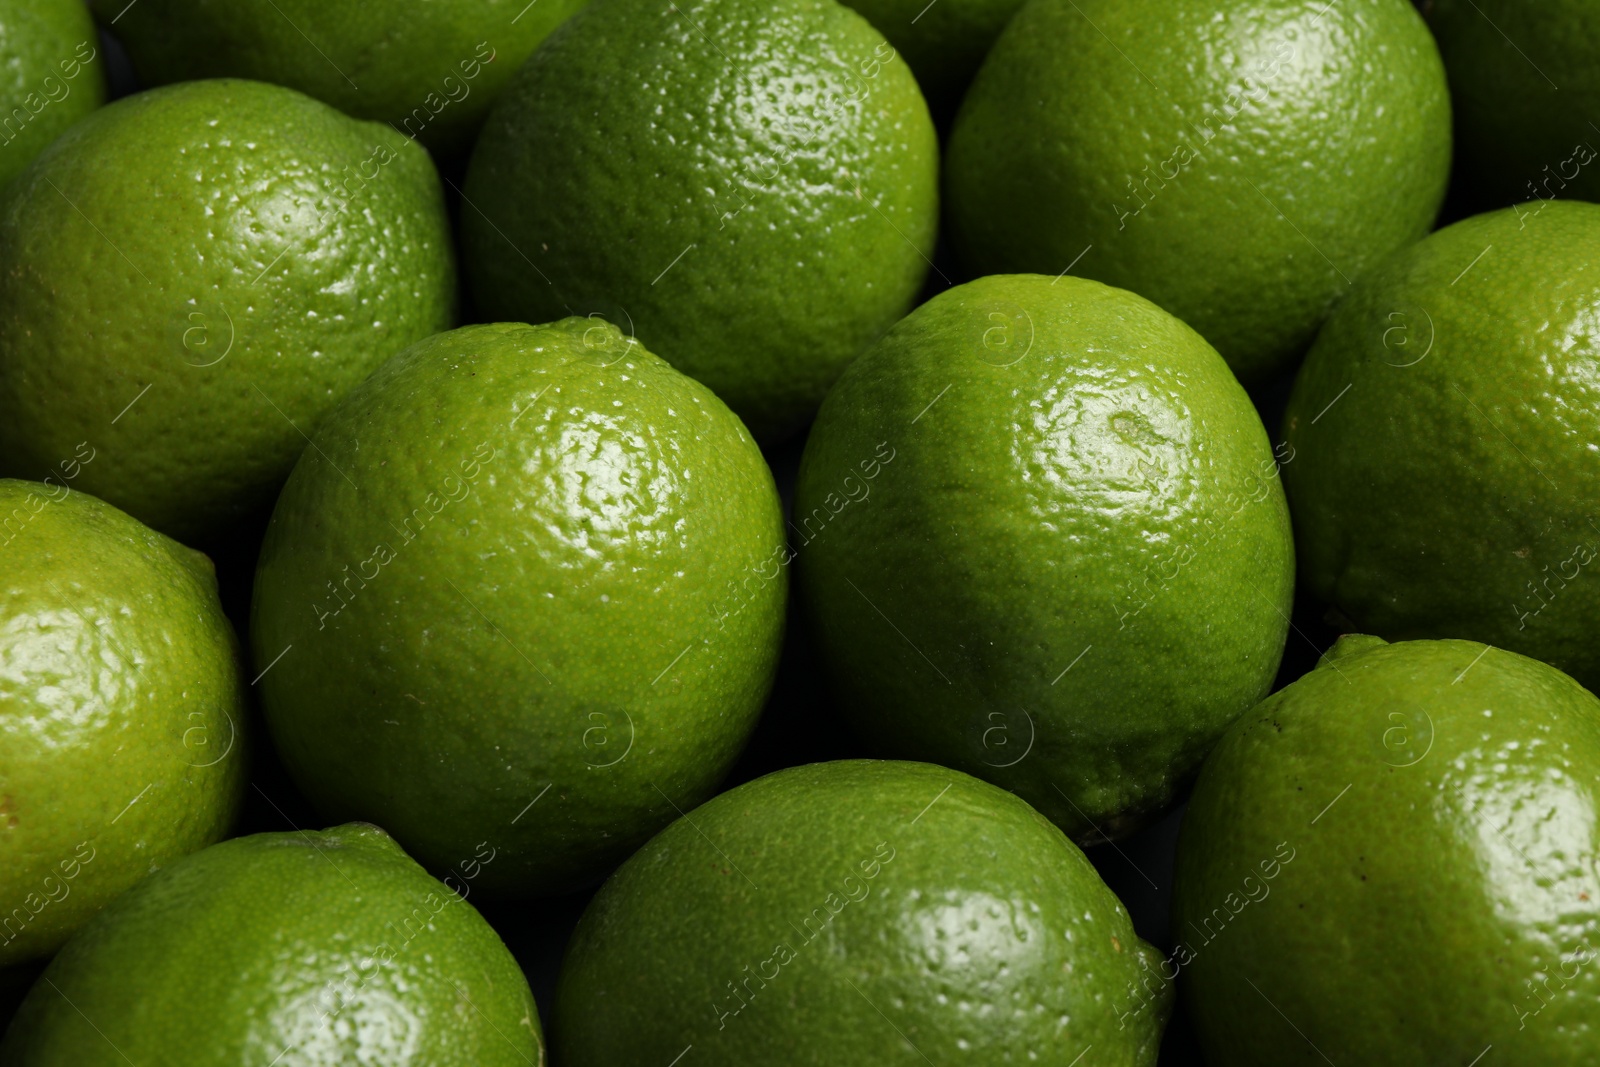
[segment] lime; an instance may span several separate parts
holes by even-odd
[[[889,39],[912,69],[933,111],[941,117],[953,111],[991,45],[1025,0],[941,0],[935,4],[925,0],[848,0],[847,5],[864,16]]]
[[[1027,803],[956,771],[924,764],[845,760],[786,769],[722,794],[663,831],[609,879],[580,922],[563,964],[553,1027],[561,1062],[570,1067],[670,1063],[676,1055],[703,1065],[810,1065],[1046,1062],[1066,1066],[1092,1049],[1094,1063],[1153,1067],[1172,998],[1158,981],[1144,1002],[1120,1003],[1159,962],[1159,955],[1136,936],[1126,912],[1081,852]]]
[[[1456,637],[1480,640],[1550,662],[1592,687],[1600,684],[1600,651],[1592,637],[1600,618],[1600,584],[1588,571],[1600,552],[1593,441],[1600,440],[1600,385],[1593,376],[1590,337],[1600,306],[1600,205],[1555,201],[1540,207],[1517,207],[1460,222],[1405,250],[1366,278],[1329,321],[1299,376],[1285,416],[1285,434],[1296,458],[1284,471],[1294,510],[1306,588],[1363,629],[1391,638]]]
[[[235,637],[220,607],[211,562],[98,500],[67,488],[103,458],[87,443],[46,484],[0,479],[0,879],[0,966],[49,955],[112,899],[152,871],[223,836],[232,821],[244,784],[244,685]]]
[[[0,0],[0,185],[10,180],[70,125],[101,105],[105,100],[106,80],[94,25],[81,0]]]
[[[1465,182],[1500,206],[1512,201],[1541,201],[1561,197],[1600,199],[1600,134],[1589,119],[1600,114],[1600,73],[1594,58],[1600,51],[1600,11],[1583,0],[1556,0],[1535,4],[1501,0],[1431,0],[1428,16],[1449,75],[1456,117],[1459,170]]]
[[[1367,267],[1429,231],[1446,187],[1451,159],[1449,100],[1444,72],[1431,36],[1408,0],[1356,0],[1314,5],[1284,0],[1034,0],[1009,24],[982,67],[965,101],[948,145],[946,189],[953,244],[976,272],[1074,272],[1138,292],[1191,325],[1216,346],[1242,381],[1255,384],[1283,370],[1299,356],[1332,306]]]
[[[1600,1052],[1592,1006],[1600,991],[1600,881],[1595,814],[1600,796],[1600,704],[1570,678],[1544,664],[1472,641],[1385,643],[1369,637],[1344,638],[1324,664],[1241,717],[1207,760],[1185,816],[1178,850],[1173,925],[1178,942],[1160,973],[1185,975],[1187,1005],[1209,1062],[1240,1067],[1343,1064],[1414,1067],[1475,1062],[1551,1067],[1594,1063]]]
[[[199,0],[89,0],[96,13],[123,42],[144,85],[156,85],[212,77],[239,77],[273,82],[299,90],[356,117],[383,121],[437,151],[453,153],[467,150],[495,98],[528,55],[560,23],[583,5],[584,0],[431,0],[425,3],[375,7],[360,0]]]
[[[462,224],[464,260],[480,310],[491,317],[539,322],[574,314],[600,313],[718,394],[762,440],[777,440],[803,425],[844,366],[910,308],[928,267],[937,221],[937,144],[925,103],[905,63],[863,18],[829,0],[598,0],[565,24],[520,71],[486,125],[467,176]]]
[[[808,441],[798,478],[794,516],[801,585],[822,661],[852,721],[885,752],[947,764],[1011,789],[1083,843],[1123,835],[1169,805],[1226,726],[1267,694],[1283,651],[1293,584],[1293,543],[1272,450],[1252,404],[1215,351],[1189,328],[1139,296],[1076,277],[994,276],[950,290],[925,303],[850,367],[825,402]]]
[[[450,324],[455,285],[448,226],[437,176],[426,153],[385,126],[355,121],[292,90],[247,81],[208,81],[152,90],[102,108],[69,130],[8,187],[0,201],[0,429],[0,473],[43,478],[85,441],[98,455],[74,485],[185,541],[213,540],[240,517],[268,506],[323,412],[392,353]]]
[[[452,1067],[523,1067],[543,1063],[543,1044],[532,995],[515,961],[493,930],[465,900],[427,875],[380,828],[353,823],[320,832],[265,833],[223,842],[176,863],[120,898],[63,950],[28,996],[0,1049],[0,1063],[33,1067],[125,1067],[129,1064],[183,1064],[187,1067],[341,1067],[358,1064]]]
[[[712,394],[600,319],[570,319],[547,326],[472,326],[423,341],[388,363],[330,414],[285,488],[268,531],[257,574],[252,637],[269,725],[286,765],[311,797],[337,816],[377,820],[434,870],[456,867],[488,835],[501,855],[475,884],[501,893],[558,892],[600,877],[683,808],[709,795],[742,747],[771,684],[782,638],[788,557],[773,477],[741,424]]]

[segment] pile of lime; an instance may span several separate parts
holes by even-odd
[[[0,0],[0,1067],[387,1065],[724,1067],[878,1065],[1569,1067],[1600,1061],[1600,488],[1600,70],[1600,8],[1571,0],[439,0],[382,11],[355,0]]]

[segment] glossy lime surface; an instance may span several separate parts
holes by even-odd
[[[1123,1015],[1114,1003],[1158,957],[1134,932],[1126,912],[1080,851],[1022,800],[958,772],[925,764],[847,761],[785,769],[721,795],[664,830],[615,874],[587,910],[567,951],[553,1024],[560,1060],[571,1067],[672,1061],[675,1056],[707,1065],[794,1064],[1040,1063],[1060,1067],[1087,1060],[1119,1067],[1152,1067],[1170,1005],[1170,991],[1162,991],[1140,1012]]]
[[[843,367],[908,310],[928,269],[937,221],[937,143],[926,105],[906,64],[864,19],[831,0],[598,0],[562,27],[518,74],[487,123],[468,172],[462,221],[464,259],[475,298],[484,316],[535,322],[598,312],[719,395],[763,441],[781,438],[803,426]]]
[[[46,957],[111,900],[153,871],[222,837],[229,829],[245,782],[245,684],[234,634],[220,607],[211,562],[98,500],[68,488],[101,457],[91,446],[63,465],[48,484],[0,479],[0,965]]]
[[[1392,1067],[1499,1062],[1527,1067],[1576,1067],[1600,1056],[1593,1004],[1600,991],[1600,882],[1596,811],[1600,796],[1600,702],[1566,675],[1525,657],[1468,641],[1417,641],[1389,645],[1370,637],[1346,637],[1323,665],[1265,701],[1235,725],[1208,759],[1185,817],[1178,855],[1172,930],[1179,942],[1162,973],[1181,973],[1190,1014],[1209,1061],[1245,1067],[1351,1063]]]
[[[526,1067],[545,1063],[538,1016],[525,979],[505,945],[472,906],[421,870],[382,830],[366,824],[352,824],[325,830],[259,834],[218,844],[164,870],[119,899],[57,957],[33,989],[0,1048],[0,1062],[10,1067],[86,1067],[169,1064],[191,1067],[347,1067],[356,1063],[395,1067]]]
[[[915,311],[845,373],[812,429],[798,479],[793,524],[803,591],[821,659],[850,719],[884,752],[951,765],[1013,790],[1082,842],[1126,834],[1173,801],[1223,728],[1267,694],[1287,633],[1294,564],[1288,517],[1271,446],[1250,401],[1215,351],[1185,325],[1138,296],[1082,278],[995,276],[947,291]]]
[[[389,355],[451,323],[455,286],[451,243],[439,180],[426,152],[383,125],[359,122],[292,90],[248,81],[200,81],[140,93],[97,111],[63,135],[0,195],[0,430],[0,474],[43,478],[86,440],[99,454],[76,484],[169,535],[191,543],[217,539],[242,517],[268,506],[323,413]]]
[[[1191,325],[1218,349],[1241,379],[1252,385],[1292,366],[1333,306],[1366,269],[1430,230],[1446,188],[1451,163],[1450,106],[1444,71],[1432,38],[1409,0],[1347,0],[1329,5],[1287,0],[1034,0],[1008,25],[974,81],[948,143],[946,185],[952,243],[975,273],[1070,271],[1138,292]]]
[[[1390,638],[1455,637],[1481,640],[1550,662],[1590,686],[1600,685],[1600,652],[1592,637],[1600,615],[1600,583],[1591,572],[1600,550],[1600,496],[1593,484],[1600,430],[1600,377],[1593,359],[1600,308],[1600,205],[1558,202],[1512,208],[1458,222],[1399,254],[1365,280],[1328,323],[1303,368],[1286,412],[1284,434],[1296,457],[1283,474],[1294,510],[1306,589],[1339,609],[1355,626]]]
[[[279,500],[258,564],[252,637],[268,721],[283,759],[307,793],[335,817],[378,821],[431,868],[455,871],[485,839],[500,852],[473,885],[503,892],[555,892],[597,879],[678,813],[708,796],[741,749],[771,684],[782,637],[788,575],[779,500],[768,468],[741,424],[711,393],[599,319],[571,319],[545,326],[506,324],[469,327],[427,339],[385,365],[327,419]]]

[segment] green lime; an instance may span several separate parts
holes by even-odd
[[[986,54],[1010,18],[1023,4],[1024,0],[941,0],[932,4],[928,0],[847,0],[847,5],[864,16],[887,37],[911,67],[933,111],[941,116],[953,111]]]
[[[1600,69],[1594,59],[1600,52],[1600,11],[1583,0],[1553,0],[1534,4],[1502,0],[1431,0],[1427,14],[1449,75],[1454,106],[1459,169],[1465,183],[1499,204],[1566,197],[1600,199],[1600,132],[1589,120],[1600,117]]]
[[[490,107],[516,70],[552,30],[584,4],[584,0],[447,0],[376,7],[358,0],[187,0],[89,0],[93,9],[125,46],[143,84],[155,85],[213,77],[240,77],[272,82],[299,90],[356,117],[386,122],[438,152],[455,153],[468,149]]]
[[[1033,0],[1007,27],[980,70],[958,116],[948,147],[946,191],[953,244],[977,272],[1074,272],[1138,292],[1194,327],[1219,350],[1241,380],[1253,385],[1282,371],[1300,355],[1333,305],[1367,267],[1428,232],[1444,195],[1451,161],[1450,108],[1443,67],[1428,31],[1409,0],[1345,0],[1315,7],[1293,0]]]
[[[793,519],[803,592],[820,656],[850,719],[886,753],[947,764],[1011,789],[1083,843],[1123,835],[1170,804],[1224,728],[1268,693],[1287,633],[1294,565],[1289,519],[1268,439],[1247,396],[1214,350],[1189,328],[1139,296],[1076,277],[995,276],[944,292],[909,316],[847,370],[817,416],[799,471]]]
[[[564,25],[520,71],[487,122],[468,171],[462,222],[464,263],[480,310],[490,317],[537,322],[597,312],[715,391],[762,440],[776,440],[803,426],[843,367],[910,308],[928,268],[937,222],[937,143],[925,103],[906,64],[863,18],[829,0],[597,0]]]
[[[207,81],[154,90],[118,101],[76,124],[9,185],[0,201],[0,433],[0,473],[43,478],[85,441],[98,455],[74,486],[101,497],[161,531],[185,541],[211,541],[243,516],[268,506],[323,412],[390,355],[451,323],[455,285],[450,236],[437,175],[426,152],[383,125],[358,122],[291,90],[248,81]]]
[[[330,1067],[427,1064],[431,1067],[528,1067],[545,1061],[534,998],[510,951],[470,904],[421,870],[379,827],[357,823],[318,832],[263,833],[214,845],[151,877],[110,906],[54,959],[25,1001],[0,1050],[0,1063],[18,1067],[122,1067],[163,1063],[191,1067]]]
[[[476,884],[503,893],[556,892],[597,879],[684,808],[708,796],[743,746],[772,682],[782,637],[789,557],[773,477],[743,426],[712,394],[600,319],[571,319],[542,327],[507,324],[467,327],[418,343],[367,380],[328,417],[280,497],[259,561],[252,637],[268,721],[283,760],[308,794],[335,816],[377,820],[434,870],[457,867],[487,835],[502,856]]]
[[[1600,310],[1600,205],[1555,202],[1479,216],[1446,228],[1397,255],[1362,281],[1325,327],[1299,376],[1285,416],[1285,434],[1295,457],[1283,474],[1293,503],[1305,587],[1362,628],[1389,638],[1456,637],[1480,640],[1550,662],[1592,687],[1600,684],[1600,649],[1593,636],[1600,619],[1600,581],[1589,572],[1600,551],[1600,501],[1591,485],[1596,440],[1600,440],[1600,386],[1594,379],[1589,338]]]
[[[106,78],[93,22],[81,0],[0,0],[0,186],[11,179],[68,127],[105,102]]]
[[[1504,1063],[1527,1067],[1576,1067],[1600,1059],[1593,1005],[1600,992],[1600,844],[1594,816],[1600,797],[1600,702],[1571,679],[1545,664],[1471,641],[1418,641],[1390,645],[1365,636],[1343,639],[1324,663],[1241,718],[1208,757],[1185,816],[1178,849],[1173,918],[1176,945],[1159,974],[1184,976],[1186,1004],[1209,1062],[1237,1067],[1344,1064],[1402,1067]]]
[[[845,761],[790,768],[724,793],[665,829],[608,880],[579,923],[563,963],[553,1025],[560,1061],[568,1067],[671,1063],[836,1067],[841,1064],[1074,1063],[1153,1067],[1172,997],[1156,982],[1148,1000],[1132,1007],[1118,1003],[1161,958],[1135,934],[1127,913],[1081,852],[1045,819],[1018,798],[953,770],[917,763]]]
[[[67,488],[104,458],[87,442],[46,484],[0,479],[0,966],[48,956],[107,903],[154,870],[221,837],[230,826],[244,787],[244,686],[236,640],[218,602],[215,575],[206,557],[158,534],[101,501]]]

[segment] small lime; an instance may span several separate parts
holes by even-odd
[[[962,106],[948,145],[946,185],[952,242],[971,268],[980,273],[1073,271],[1139,293],[1190,324],[1217,348],[1242,380],[1252,385],[1292,366],[1354,277],[1429,230],[1444,195],[1451,163],[1450,106],[1444,70],[1430,34],[1409,0],[1347,0],[1311,5],[1297,0],[1033,0],[1013,19],[989,54]]]
[[[245,783],[245,688],[234,634],[220,607],[212,566],[205,557],[162,536],[101,501],[66,488],[102,458],[87,445],[46,484],[0,479],[0,965],[47,956],[111,900],[152,871],[221,837],[228,831]]]
[[[63,950],[31,991],[0,1048],[5,1067],[119,1067],[166,1064],[200,1067],[342,1067],[372,1064],[387,1067],[528,1067],[545,1062],[538,1018],[528,984],[505,945],[472,906],[425,873],[378,827],[356,823],[324,831],[258,834],[217,844],[161,871],[120,898]]]
[[[204,80],[141,93],[104,107],[70,129],[7,187],[0,205],[0,473],[42,478],[86,441],[98,457],[75,484],[186,543],[213,541],[241,518],[269,505],[323,412],[392,353],[450,324],[455,287],[450,235],[439,180],[427,153],[385,126],[355,121],[297,92],[256,82]]]
[[[1517,207],[1459,222],[1404,250],[1362,281],[1325,327],[1300,374],[1285,415],[1285,436],[1296,457],[1283,474],[1294,510],[1305,588],[1365,630],[1391,638],[1459,637],[1480,640],[1550,662],[1590,687],[1600,685],[1600,578],[1593,573],[1600,550],[1600,494],[1594,487],[1595,442],[1600,441],[1600,382],[1595,373],[1593,336],[1600,311],[1600,205],[1563,201]]]
[[[577,928],[563,964],[553,1027],[561,1061],[569,1067],[670,1063],[677,1057],[710,1067],[884,1065],[1043,1063],[1153,1067],[1171,1002],[1171,987],[1157,981],[1139,995],[1160,957],[1135,934],[1127,913],[1079,850],[1027,803],[958,772],[925,764],[847,761],[786,769],[722,794],[667,828],[624,865],[596,896]]]
[[[469,327],[423,341],[385,365],[329,415],[283,491],[260,555],[252,633],[267,718],[282,757],[309,795],[337,817],[372,818],[435,870],[455,870],[487,836],[501,856],[474,884],[503,893],[557,891],[600,877],[678,812],[708,796],[742,748],[771,684],[782,638],[788,562],[779,501],[769,469],[741,424],[713,395],[599,319],[570,319],[544,327],[504,324]]]
[[[1346,637],[1322,665],[1240,718],[1208,758],[1185,815],[1179,843],[1172,928],[1178,941],[1162,971],[1183,976],[1186,1002],[1208,1062],[1238,1067],[1326,1067],[1327,1063],[1401,1067],[1505,1063],[1525,1067],[1576,1067],[1600,1059],[1593,1004],[1600,995],[1600,822],[1600,701],[1558,670],[1515,654],[1468,641],[1419,641],[1388,645],[1369,637]]]
[[[948,764],[1013,790],[1082,842],[1123,835],[1171,803],[1225,727],[1265,695],[1276,673],[1287,631],[1294,567],[1288,515],[1268,439],[1249,399],[1215,351],[1184,324],[1138,296],[1076,277],[995,276],[950,290],[925,303],[850,367],[830,394],[812,430],[799,474],[793,519],[803,592],[822,660],[853,721],[886,753]]]
[[[718,394],[762,441],[779,439],[803,426],[844,366],[910,308],[928,268],[937,220],[937,143],[927,108],[907,65],[862,17],[830,0],[598,0],[568,22],[525,64],[486,124],[468,172],[462,221],[464,261],[479,309],[488,317],[541,322],[569,315],[601,314]]]

